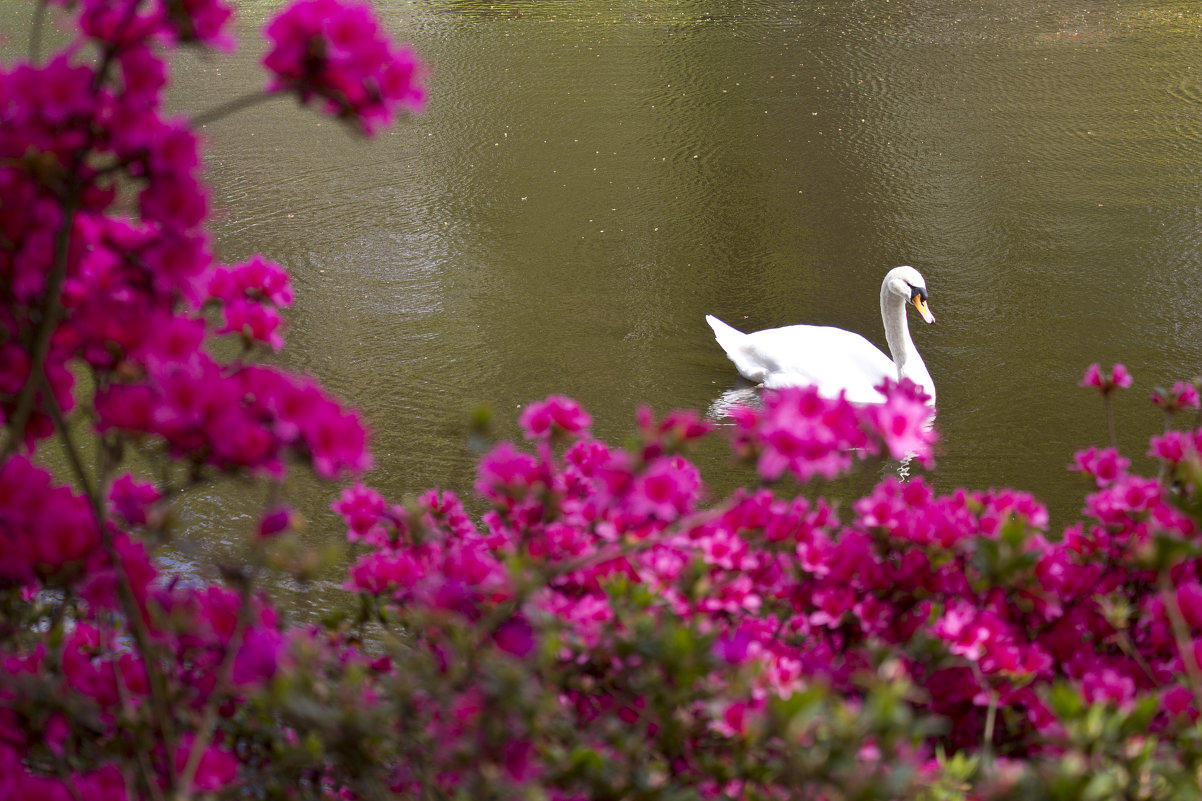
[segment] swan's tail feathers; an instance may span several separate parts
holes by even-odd
[[[706,320],[713,330],[717,341],[731,359],[735,360],[735,355],[741,351],[740,346],[744,344],[747,335],[730,326],[712,315],[706,315]]]
[[[713,330],[717,341],[742,376],[750,381],[758,383],[764,381],[766,372],[750,348],[749,335],[739,331],[710,314],[705,318]]]

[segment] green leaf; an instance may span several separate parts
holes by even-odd
[[[1060,719],[1067,722],[1079,718],[1085,709],[1084,701],[1079,691],[1071,685],[1065,682],[1057,682],[1051,689],[1048,700],[1053,710]]]

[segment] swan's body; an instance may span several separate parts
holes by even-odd
[[[815,386],[823,396],[836,397],[841,391],[849,401],[859,403],[880,403],[885,399],[875,388],[886,378],[897,380],[907,378],[921,386],[934,405],[935,386],[911,338],[904,309],[911,299],[927,324],[935,321],[926,304],[926,286],[923,277],[913,267],[901,266],[889,271],[881,285],[880,304],[891,359],[861,335],[834,327],[799,325],[764,330],[749,334],[737,330],[711,315],[706,317],[718,341],[741,375],[768,388],[791,386]]]

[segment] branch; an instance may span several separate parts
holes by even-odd
[[[0,455],[0,462],[7,461],[24,440],[26,427],[33,411],[36,391],[40,386],[45,386],[49,404],[56,404],[45,380],[44,369],[45,360],[48,354],[51,337],[57,325],[62,309],[59,299],[67,268],[68,252],[75,213],[78,207],[80,190],[78,182],[73,182],[63,203],[63,222],[56,236],[54,262],[48,277],[38,325],[30,353],[30,372],[18,398],[8,433],[9,438]]]
[[[1114,420],[1114,416],[1109,394],[1103,394],[1104,404],[1106,414],[1108,430],[1111,446],[1117,451],[1118,445]]]
[[[76,448],[67,429],[67,424],[59,406],[54,396],[49,396],[48,405],[51,418],[56,428],[61,433],[61,441],[66,456],[74,474],[82,489],[90,500],[97,496],[96,492],[83,465]],[[50,390],[44,374],[41,378],[43,390],[49,395]]]
[[[1199,666],[1190,637],[1189,629],[1178,604],[1175,590],[1170,584],[1167,568],[1160,573],[1159,586],[1162,592],[1163,601],[1170,621],[1180,656],[1184,665],[1189,687],[1193,693],[1197,710],[1202,710],[1202,671]]]
[[[35,13],[31,28],[31,35],[29,49],[29,62],[36,65],[40,61],[41,53],[41,45],[47,6],[47,0],[38,0],[36,6]]]
[[[286,96],[282,93],[267,93],[255,92],[233,99],[195,116],[190,121],[190,126],[195,129],[207,124],[221,119],[234,113],[241,111],[270,100]]]
[[[44,374],[39,374],[47,396],[47,404],[56,427],[63,440],[72,470],[85,490],[102,545],[117,578],[116,584],[120,603],[135,643],[139,658],[146,673],[155,719],[159,725],[160,733],[170,751],[174,749],[175,739],[167,697],[165,679],[154,658],[151,637],[128,576],[112,539],[107,522],[104,497],[107,481],[102,478],[108,470],[102,469],[100,487],[92,487],[56,400],[50,391]]]
[[[230,638],[212,691],[206,701],[203,718],[192,744],[184,770],[176,777],[176,801],[190,801],[193,793],[193,782],[204,752],[211,741],[216,726],[219,703],[229,682],[236,658],[251,617],[251,582],[243,575],[240,588],[240,607],[234,630]]]
[[[147,735],[149,731],[144,727],[138,726],[134,735],[137,737],[138,747],[136,751],[137,763],[142,772],[141,782],[137,782],[150,796],[153,801],[165,801],[157,782],[153,780],[155,773],[150,762],[150,755],[153,751],[153,742],[148,740]],[[119,698],[126,715],[132,720],[135,716],[135,709],[131,699],[121,671],[117,670],[115,674],[115,682]],[[125,776],[127,788],[135,786],[135,776]]]

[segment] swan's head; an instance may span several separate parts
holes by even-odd
[[[927,293],[925,281],[921,274],[911,266],[900,266],[891,270],[885,277],[884,286],[890,292],[903,298],[904,302],[912,302],[926,323],[934,323],[935,319],[928,306]]]

